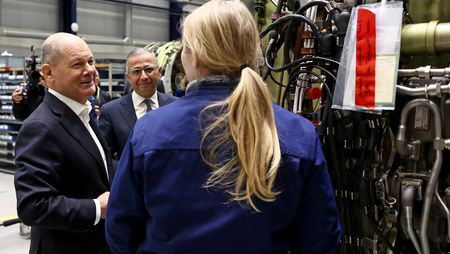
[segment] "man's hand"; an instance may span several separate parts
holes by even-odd
[[[23,96],[23,87],[17,87],[13,93],[12,94],[12,98],[13,102],[17,104],[21,103],[24,97]]]
[[[101,218],[104,219],[105,219],[106,215],[108,201],[110,192],[104,192],[104,193],[100,195],[97,199],[99,201],[101,209]]]

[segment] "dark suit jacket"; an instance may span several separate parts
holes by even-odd
[[[121,154],[131,131],[132,130],[137,119],[132,99],[131,93],[130,93],[122,97],[111,101],[103,105],[98,123],[99,127],[105,138],[114,160],[120,159]],[[158,102],[160,107],[168,104],[178,98],[176,97],[158,92]]]
[[[104,219],[94,226],[96,214],[94,199],[109,189],[114,173],[109,152],[102,136],[96,125],[90,121],[92,127],[103,147],[107,158],[108,172],[110,179],[108,180],[102,158],[93,139],[78,116],[66,105],[53,95],[48,92],[39,107],[31,114],[21,127],[16,144],[16,166],[15,183],[17,199],[17,209],[19,218],[26,224],[32,226],[31,237],[30,253],[109,253],[104,234]]]
[[[111,96],[106,92],[102,90],[100,90],[98,97],[96,95],[96,105],[100,106],[100,107],[107,103],[107,102],[111,101]]]

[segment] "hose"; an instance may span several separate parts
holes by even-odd
[[[408,234],[418,254],[422,254],[421,248],[418,240],[416,236],[413,225],[413,205],[415,197],[417,193],[417,188],[411,185],[409,185],[403,190],[402,195],[402,202],[405,215],[406,219],[407,229]]]

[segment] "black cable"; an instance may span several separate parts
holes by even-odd
[[[270,66],[271,64],[268,62],[273,60],[270,56],[273,46],[275,45],[276,41],[278,38],[278,33],[275,31],[271,31],[269,34],[269,41],[268,45],[266,49],[264,60],[264,62],[266,66]],[[268,71],[271,71],[269,67]],[[265,79],[264,77],[263,79]],[[269,58],[270,57],[270,60]]]
[[[294,61],[288,64],[278,68],[274,68],[273,66],[267,66],[271,71],[278,72],[283,71],[296,65],[302,65],[303,62],[312,61],[318,61],[320,60],[335,64],[339,65],[341,64],[337,61],[330,59],[322,57],[316,56],[312,57],[305,57],[297,59]]]
[[[275,84],[281,87],[285,87],[284,88],[288,86],[284,85],[275,79],[275,77],[271,74],[273,73],[269,71],[269,76],[271,79],[271,80],[275,82]]]
[[[291,76],[291,77],[288,82],[292,82],[294,81],[290,79],[296,79],[296,78],[299,74],[304,73],[313,75],[317,78],[318,78],[320,82],[324,85],[327,92],[330,98],[334,97],[333,96],[330,89],[328,85],[323,78],[319,75],[311,71],[307,70],[299,70],[297,71],[293,72],[293,73]]]
[[[309,2],[300,8],[296,11],[296,14],[301,14],[310,8],[318,5],[319,6],[325,6],[329,5],[331,6],[328,6],[333,8],[330,10],[327,9],[327,12],[331,18],[334,22],[338,31],[345,34],[347,25],[345,24],[348,22],[343,21],[340,17],[340,10],[331,5],[330,4],[330,1],[320,0],[314,0]]]
[[[297,20],[302,21],[308,24],[315,35],[321,34],[320,33],[319,29],[316,25],[312,20],[302,15],[298,14],[290,14],[282,17],[278,19],[268,26],[264,31],[260,32],[260,38],[262,38],[266,35],[277,26],[291,20]]]
[[[294,80],[290,80],[293,79],[297,80],[297,77],[298,75],[303,73],[312,75],[319,79],[322,84],[326,87],[326,90],[329,96],[332,96],[331,91],[329,89],[327,84],[324,79],[317,74],[313,72],[306,70],[300,70],[296,72],[291,76],[291,77],[288,82],[290,83],[292,82],[293,84]],[[298,87],[297,83],[296,85],[295,83],[295,87]]]
[[[285,33],[284,41],[283,60],[283,65],[286,65],[290,63],[291,62],[290,53],[291,51],[290,46],[291,40],[291,36],[293,33],[293,27],[297,22],[290,21],[287,29]],[[290,75],[290,70],[288,70],[288,74]]]
[[[335,76],[328,70],[321,66],[317,65],[311,65],[311,67],[319,69],[323,71],[329,75],[332,79],[336,81],[336,76]]]
[[[324,6],[329,4],[330,3],[329,1],[321,0],[312,0],[314,1],[310,1],[301,7],[296,11],[296,14],[300,14],[307,10],[308,9],[317,5],[319,5]]]
[[[296,70],[298,71],[293,71],[293,72],[288,81],[288,83],[284,92],[283,95],[281,103],[277,103],[281,106],[284,107],[284,103],[286,102],[287,95],[293,87],[298,87],[297,83],[296,82],[298,75],[303,73],[315,76],[321,83],[325,87],[326,93],[329,96],[325,96],[325,100],[323,108],[322,106],[323,112],[323,116],[321,116],[319,120],[320,120],[321,126],[327,126],[329,112],[331,110],[332,98],[332,94],[328,84],[327,83],[321,76],[309,70]],[[291,85],[294,83],[295,81],[295,85]]]

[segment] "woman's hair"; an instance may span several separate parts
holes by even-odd
[[[271,94],[257,72],[261,55],[260,41],[257,29],[251,14],[241,2],[229,2],[221,0],[213,0],[205,4],[186,17],[183,24],[183,44],[198,61],[201,68],[207,69],[210,75],[223,75],[241,79],[231,95],[223,101],[218,102],[205,108],[200,115],[208,116],[207,126],[203,130],[203,135],[201,143],[201,153],[205,162],[212,167],[212,171],[204,186],[225,188],[235,201],[246,201],[254,210],[259,211],[254,201],[255,197],[266,202],[273,201],[278,193],[274,188],[274,184],[281,158],[280,147],[275,124]]]

